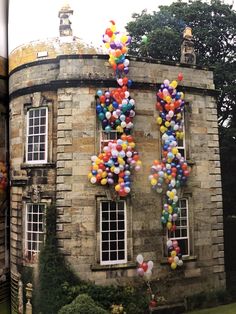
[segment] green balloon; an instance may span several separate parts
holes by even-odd
[[[143,35],[142,38],[142,42],[146,44],[148,39],[146,35]]]

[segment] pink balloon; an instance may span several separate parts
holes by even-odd
[[[144,272],[143,267],[142,269],[141,267],[137,269],[137,272],[139,276],[143,277],[144,276]]]

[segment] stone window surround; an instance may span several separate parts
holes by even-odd
[[[188,213],[189,233],[189,255],[187,256],[182,256],[182,260],[186,262],[189,262],[197,260],[199,258],[195,255],[194,244],[194,229],[190,226],[194,226],[193,220],[194,216],[193,210],[194,206],[192,198],[192,193],[187,191],[185,193],[182,189],[180,199],[187,199],[188,205]],[[167,251],[166,247],[167,237],[167,233],[166,231],[164,235],[163,233],[163,252],[162,256],[163,256],[160,262],[161,266],[162,265],[168,264],[167,257]]]
[[[94,264],[91,265],[91,270],[94,271],[113,269],[128,268],[135,268],[136,264],[133,260],[133,252],[132,229],[132,208],[131,203],[129,198],[123,199],[126,203],[126,224],[127,232],[126,230],[127,238],[127,263],[108,265],[101,265],[100,260],[100,202],[103,201],[110,201],[114,199],[108,195],[110,194],[108,192],[106,196],[102,196],[100,195],[96,197],[96,246]]]
[[[27,112],[27,120],[26,133],[27,131],[26,138],[26,163],[29,164],[42,164],[47,163],[48,159],[48,107],[44,106],[39,106],[41,107],[34,108],[30,108]],[[45,158],[41,160],[37,159],[38,160],[28,160],[28,156],[29,142],[28,144],[29,136],[29,115],[31,111],[37,110],[40,109],[46,109],[46,115],[45,128],[46,128],[44,133],[42,133],[45,137],[45,143],[44,141],[45,148],[44,155],[45,153]],[[34,137],[35,136],[41,136],[41,134],[40,132],[35,134],[33,132],[32,136]],[[39,113],[39,118],[41,117]],[[39,142],[39,146],[40,144],[42,142]],[[40,123],[39,126],[40,128]],[[33,152],[34,154],[34,149]]]
[[[34,203],[32,201],[28,202],[23,202],[22,216],[23,218],[22,224],[24,229],[23,230],[23,237],[22,241],[23,245],[23,261],[24,265],[35,267],[33,266],[37,265],[38,260],[37,257],[35,261],[28,261],[25,257],[25,253],[27,250],[27,216],[28,210],[27,212],[27,207],[31,205],[43,205],[44,207],[44,242],[45,240],[46,232],[45,215],[46,217],[47,204],[46,202]]]
[[[32,102],[24,103],[24,122],[23,120],[24,125],[23,130],[24,128],[24,161],[21,165],[21,169],[43,167],[55,167],[55,162],[53,162],[52,151],[52,144],[50,140],[50,137],[52,137],[53,127],[53,101],[51,100],[45,100],[42,96],[42,100],[41,103],[38,103],[34,104],[32,100]],[[47,122],[48,126],[47,133],[47,161],[45,162],[40,162],[40,161],[32,163],[26,161],[26,155],[27,147],[26,149],[27,139],[27,114],[30,109],[39,108],[43,107],[41,108],[47,108]]]
[[[190,254],[190,242],[189,223],[189,208],[188,199],[183,197],[179,199],[179,204],[181,201],[185,201],[186,203],[186,208],[185,206],[186,212],[186,219],[187,223],[186,228],[184,228],[187,232],[187,236],[185,237],[181,236],[177,237],[169,237],[168,230],[167,233],[167,239],[175,240],[180,241],[178,240],[186,239],[188,244],[187,245],[188,254],[183,254],[183,257],[188,257]],[[182,209],[180,206],[180,210]],[[177,229],[178,231],[178,227],[177,225]],[[183,253],[182,251],[181,253]],[[180,222],[181,224],[181,221]]]
[[[101,265],[107,265],[122,264],[127,262],[127,226],[126,228],[127,222],[127,214],[126,216],[127,211],[126,204],[125,200],[112,201],[110,200],[102,200],[104,201],[100,201],[100,261]],[[117,232],[121,231],[123,233],[124,237],[123,241],[122,240],[120,241],[124,243],[124,248],[121,250],[124,251],[124,258],[120,259],[113,260],[109,259],[110,260],[104,260],[102,259],[102,255],[104,251],[102,248],[102,244],[103,242],[101,238],[101,234],[105,231],[103,230],[102,229],[102,224],[103,222],[107,223],[109,220],[111,223],[110,218],[111,211],[110,207],[111,203],[112,202],[116,204],[116,208],[115,212],[117,213],[119,212],[118,207],[117,208],[118,203],[122,203],[122,210],[124,214],[124,230],[122,230],[118,227],[119,228],[115,231]],[[108,217],[107,219],[103,219],[102,214],[102,208],[105,203],[109,204],[108,205],[108,209],[107,211]],[[113,241],[112,242],[110,238],[105,241],[105,242],[109,242],[109,247],[111,243],[115,241],[118,245],[119,241],[116,241],[119,239],[117,239]],[[116,217],[116,219],[112,222],[116,224],[116,228],[119,224],[120,220]],[[108,232],[110,236],[113,230],[110,226]],[[115,253],[119,255],[119,248],[116,248]],[[110,247],[108,250],[108,254],[110,255],[111,251]]]

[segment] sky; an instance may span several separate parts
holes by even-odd
[[[170,4],[173,0],[119,0],[115,1],[109,0],[69,0],[65,1],[61,0],[10,0],[9,17],[9,52],[21,44],[34,40],[59,36],[59,24],[58,11],[66,1],[75,12],[71,18],[72,23],[73,35],[80,37],[87,43],[92,43],[98,48],[102,43],[102,36],[109,25],[109,20],[114,20],[119,31],[124,31],[124,27],[131,19],[132,13],[141,13],[142,9],[147,9],[149,14],[157,10],[160,4]]]
[[[6,29],[7,21],[6,10],[7,0],[0,0],[0,56],[6,57],[7,55],[7,34]]]
[[[91,43],[96,47],[102,46],[102,36],[109,25],[109,21],[112,20],[116,21],[117,30],[121,32],[125,31],[125,25],[132,20],[132,13],[141,13],[142,9],[147,9],[148,14],[158,10],[159,5],[170,5],[174,0],[118,0],[116,1],[108,0],[36,0],[10,0],[9,15],[9,38],[8,43],[9,52],[20,45],[34,40],[50,38],[59,36],[59,23],[58,12],[64,3],[68,3],[75,12],[71,18],[72,23],[73,35],[77,36],[89,44]],[[232,4],[233,0],[225,0],[226,3]],[[1,5],[6,0],[0,0]],[[1,15],[0,17],[1,24]],[[1,14],[1,6],[0,13]]]

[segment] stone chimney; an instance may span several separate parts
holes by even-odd
[[[181,46],[181,58],[180,62],[184,64],[190,64],[195,65],[196,63],[196,55],[194,49],[194,45],[192,33],[192,29],[190,27],[186,27],[183,33],[183,42]]]
[[[73,11],[70,7],[67,3],[63,5],[59,12],[58,16],[60,19],[60,24],[59,29],[60,37],[68,36],[72,36],[73,35],[71,26],[71,22],[69,18],[71,14],[72,15],[73,15]]]

